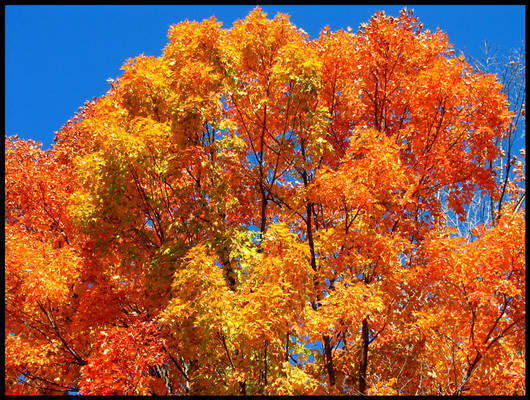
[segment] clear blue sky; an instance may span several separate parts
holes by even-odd
[[[200,21],[213,15],[228,29],[235,20],[244,18],[256,6],[252,5],[210,6],[16,6],[5,6],[5,135],[18,134],[21,138],[39,140],[47,149],[53,141],[54,134],[86,101],[104,94],[110,87],[106,80],[122,75],[120,69],[124,62],[141,54],[159,56],[166,43],[169,26],[187,19]],[[452,44],[467,55],[478,57],[485,40],[503,49],[520,47],[525,37],[525,5],[494,6],[415,6],[410,6],[426,28],[433,31],[438,27],[447,33]],[[317,37],[321,28],[328,24],[333,31],[350,26],[354,32],[378,10],[384,10],[387,14],[396,16],[403,6],[373,5],[310,6],[264,5],[262,9],[272,17],[278,12],[290,14],[292,23],[308,32],[311,38]]]

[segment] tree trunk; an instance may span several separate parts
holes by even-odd
[[[368,352],[369,340],[368,329],[369,331],[367,318],[365,317],[362,322],[362,326],[361,339],[362,343],[359,376],[359,392],[363,395],[365,395],[366,389],[366,382],[368,359]]]
[[[325,363],[328,374],[329,382],[330,387],[335,386],[335,376],[333,363],[332,354],[331,337],[326,335],[327,336],[323,336],[324,347]]]

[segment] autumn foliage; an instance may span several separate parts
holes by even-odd
[[[314,41],[280,14],[269,20],[259,7],[227,30],[215,18],[171,26],[162,56],[130,59],[106,95],[89,103],[57,133],[52,149],[42,150],[37,143],[12,136],[5,139],[5,390],[13,394],[180,394],[419,394],[523,394],[525,390],[525,208],[520,206],[524,176],[519,162],[517,178],[501,189],[490,164],[503,155],[496,144],[510,127],[512,114],[497,77],[480,72],[454,51],[443,31],[425,31],[411,12],[403,10],[397,18],[378,13],[356,33],[324,29]],[[504,202],[494,220],[485,221],[466,236],[447,221],[450,213],[464,223],[473,194],[497,200],[502,189]]]

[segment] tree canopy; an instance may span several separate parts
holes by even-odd
[[[58,394],[77,391],[84,395],[183,394],[290,395],[297,394],[521,394],[525,392],[525,207],[521,207],[524,156],[511,160],[516,176],[500,185],[493,164],[505,155],[498,144],[511,131],[514,116],[496,75],[483,73],[454,51],[443,31],[426,31],[411,11],[403,10],[397,18],[378,12],[356,32],[324,28],[313,41],[282,13],[271,19],[258,7],[227,30],[213,17],[200,23],[186,21],[170,27],[167,44],[160,57],[141,56],[128,60],[107,94],[88,103],[58,133],[50,150],[42,150],[38,143],[13,136],[5,138],[5,392],[15,394]],[[447,216],[465,220],[474,194],[500,203],[495,218],[473,227],[469,235],[462,235]]]

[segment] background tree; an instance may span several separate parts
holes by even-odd
[[[489,167],[494,171],[497,186],[496,195],[492,197],[478,191],[473,195],[472,204],[468,207],[465,221],[459,221],[447,211],[447,220],[448,224],[459,227],[464,235],[471,237],[473,228],[480,224],[495,221],[503,206],[512,196],[517,208],[525,205],[525,190],[521,180],[517,176],[517,170],[525,170],[526,160],[523,145],[526,128],[525,118],[526,86],[526,71],[524,51],[524,45],[517,49],[502,50],[484,41],[484,47],[480,59],[470,59],[474,66],[482,71],[495,74],[503,85],[502,91],[507,97],[513,116],[511,127],[497,144],[501,151],[503,157],[498,157]],[[445,194],[442,190],[439,198],[444,202]]]

